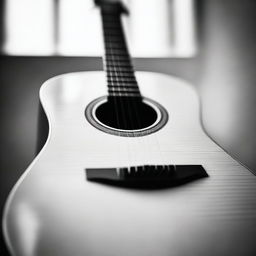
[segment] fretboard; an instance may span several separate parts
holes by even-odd
[[[116,3],[101,4],[101,10],[102,22],[104,37],[105,54],[104,63],[104,67],[107,75],[108,93],[109,97],[135,97],[140,99],[141,97],[140,91],[135,77],[134,70],[130,56],[125,39],[121,21],[121,15],[123,11],[122,6]]]

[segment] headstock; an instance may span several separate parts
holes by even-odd
[[[128,14],[128,12],[127,8],[126,8],[121,0],[94,0],[95,4],[100,7],[105,9],[106,10],[115,11],[119,11],[117,12]]]

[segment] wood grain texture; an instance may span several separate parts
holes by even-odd
[[[84,117],[84,110],[89,103],[96,98],[107,94],[104,72],[84,72],[65,75],[48,80],[40,90],[40,99],[49,120],[50,132],[46,145],[18,182],[9,197],[5,209],[3,222],[5,238],[12,256],[66,256],[70,255],[113,256],[139,255],[143,256],[156,255],[162,256],[211,255],[255,255],[256,249],[255,241],[256,233],[256,176],[229,156],[204,133],[200,125],[199,104],[195,93],[190,85],[178,79],[155,73],[138,73],[137,76],[142,95],[160,103],[166,108],[169,114],[169,120],[165,127],[153,134],[142,137],[120,137],[104,133],[91,126]],[[159,190],[135,190],[118,188],[86,181],[84,168],[140,165],[144,164],[202,164],[210,176],[179,187]]]

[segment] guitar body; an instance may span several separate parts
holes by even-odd
[[[233,159],[209,138],[204,132],[200,123],[200,112],[198,100],[193,88],[181,80],[162,74],[138,72],[137,77],[143,97],[150,99],[162,105],[168,114],[168,120],[162,128],[144,136],[120,136],[102,131],[91,124],[86,116],[86,109],[94,100],[107,94],[104,72],[82,72],[64,75],[48,80],[41,88],[40,99],[49,123],[49,134],[46,144],[13,189],[6,204],[3,222],[5,239],[12,256],[144,256],[181,256],[194,255],[198,256],[225,255],[255,255],[256,219],[256,177],[244,167]],[[120,187],[87,181],[85,168],[95,168],[118,167],[145,164],[202,165],[210,176],[181,185],[159,189],[141,189]]]

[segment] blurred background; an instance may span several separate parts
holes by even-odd
[[[197,91],[202,104],[202,122],[207,133],[223,148],[236,159],[256,173],[256,103],[256,1],[251,0],[124,0],[130,12],[129,17],[122,17],[136,70],[159,72],[179,77],[191,83]],[[103,48],[99,12],[91,0],[1,0],[0,5],[0,117],[1,123],[0,144],[1,148],[0,171],[0,206],[1,218],[4,203],[9,192],[17,180],[34,158],[36,150],[37,127],[39,104],[38,92],[42,83],[51,77],[64,73],[79,71],[102,70],[102,58]],[[0,241],[0,255],[8,256],[1,234]]]

